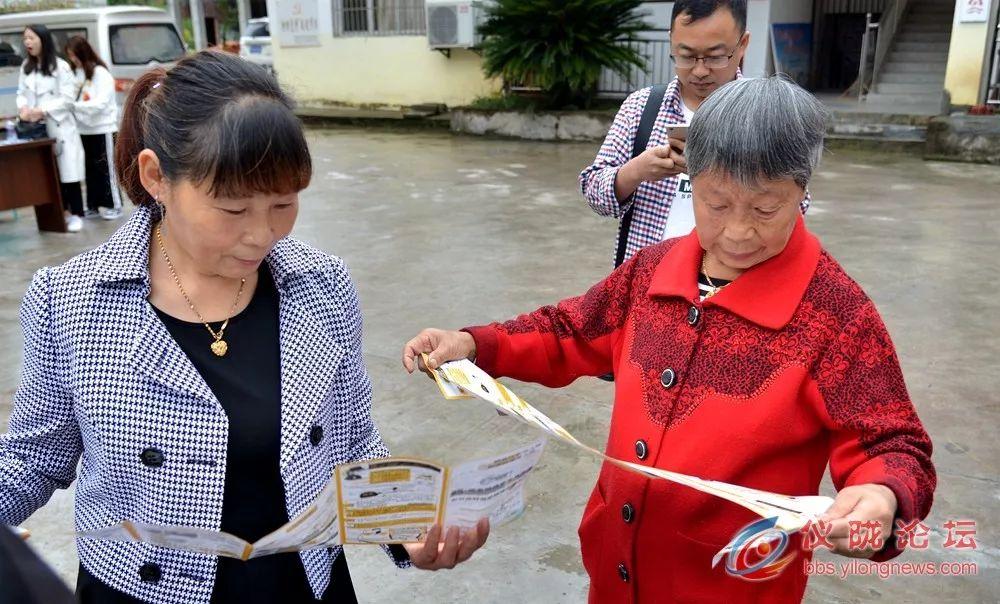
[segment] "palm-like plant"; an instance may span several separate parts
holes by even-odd
[[[633,48],[621,43],[635,39],[638,32],[650,29],[636,10],[643,0],[497,0],[485,6],[487,17],[479,31],[483,36],[483,64],[485,73],[491,77],[501,76],[507,83],[529,84],[543,89],[552,107],[571,105],[588,106],[593,98],[602,69],[607,68],[627,78],[632,68],[645,66],[645,58]]]

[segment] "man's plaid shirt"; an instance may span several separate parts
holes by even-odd
[[[644,88],[631,94],[621,106],[593,164],[582,171],[579,178],[582,191],[594,211],[600,215],[620,218],[631,204],[635,204],[625,255],[625,261],[642,248],[661,241],[680,179],[676,176],[655,182],[641,182],[633,196],[623,202],[618,201],[615,191],[615,182],[618,170],[632,158],[632,150],[645,104],[652,88]],[[647,148],[668,144],[667,124],[684,123],[679,81],[676,77],[668,87],[648,141]],[[804,214],[811,203],[808,193],[801,203],[801,209]],[[738,71],[737,78],[742,77]],[[617,241],[613,252],[617,249]]]

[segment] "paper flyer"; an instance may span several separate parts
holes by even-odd
[[[495,527],[517,518],[524,511],[524,484],[543,453],[545,439],[541,438],[523,447],[492,457],[464,463],[453,468],[414,458],[389,458],[348,463],[337,466],[331,479],[310,505],[288,523],[253,543],[224,532],[201,528],[151,525],[125,520],[109,527],[77,533],[80,538],[116,541],[141,541],[162,547],[246,560],[281,552],[299,551],[348,544],[384,544],[420,542],[433,524],[443,522],[444,527],[472,528],[484,516]]]
[[[827,510],[833,503],[833,498],[822,496],[806,496],[798,497],[758,490],[669,471],[612,458],[600,451],[582,443],[561,426],[519,397],[508,388],[498,382],[468,359],[445,363],[430,372],[447,399],[460,398],[455,389],[489,402],[502,411],[552,436],[625,469],[653,478],[668,480],[729,501],[746,508],[765,518],[777,517],[776,527],[787,532],[797,531]],[[423,368],[427,368],[424,354]]]

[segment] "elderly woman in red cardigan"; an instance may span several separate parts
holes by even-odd
[[[560,388],[583,376],[615,375],[615,395],[607,453],[615,458],[793,496],[815,494],[828,463],[838,497],[824,519],[830,522],[826,539],[838,554],[882,560],[897,556],[893,523],[927,516],[936,482],[929,439],[910,401],[893,345],[875,305],[806,227],[798,208],[822,152],[827,113],[814,97],[784,78],[736,80],[717,91],[700,108],[691,124],[686,151],[695,204],[696,228],[691,234],[648,247],[584,294],[509,321],[457,331],[426,329],[404,347],[403,364],[411,372],[418,353],[430,353],[430,365],[468,357],[489,373]],[[583,561],[591,580],[590,602],[800,602],[807,582],[800,534],[792,537],[794,559],[776,578],[753,582],[731,575],[711,558],[755,517],[748,510],[679,485],[654,481],[605,463],[579,526]],[[883,547],[851,548],[850,521],[873,527],[870,537],[882,539]]]

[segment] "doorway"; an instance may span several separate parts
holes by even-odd
[[[819,31],[818,50],[814,86],[816,91],[825,92],[842,92],[852,85],[858,77],[863,39],[866,26],[866,13],[826,14]],[[877,21],[881,14],[872,14],[873,21]]]

